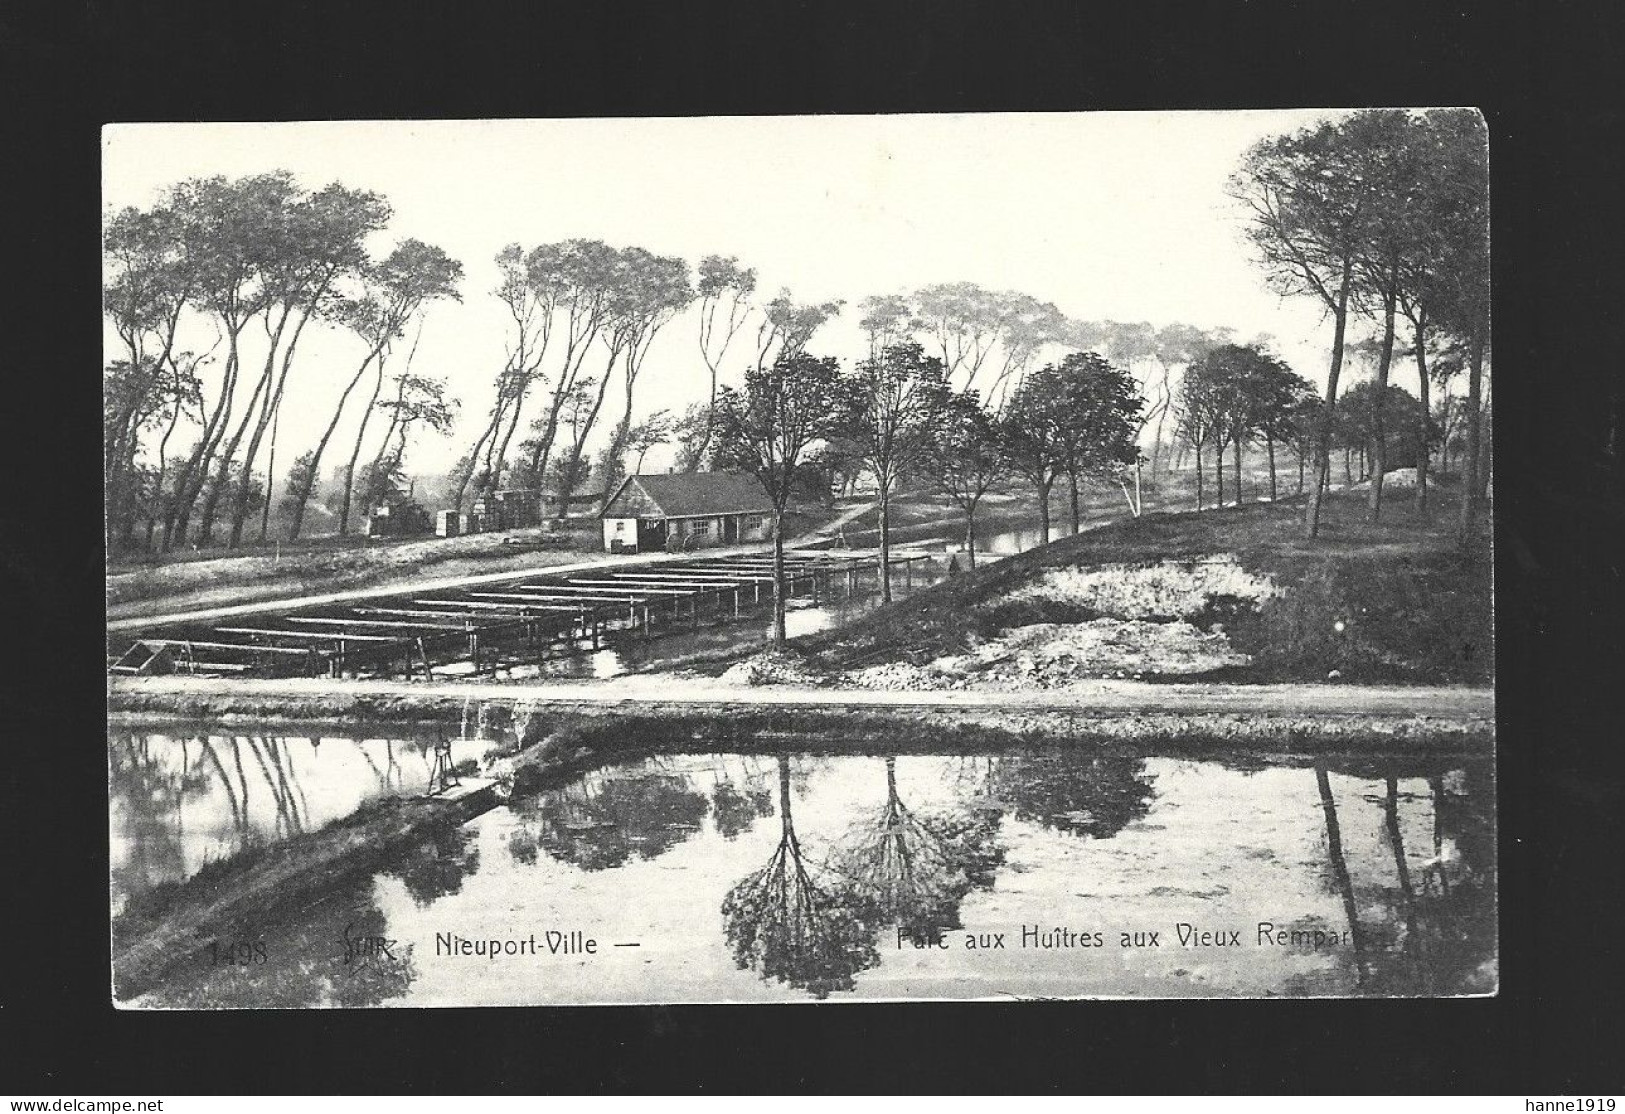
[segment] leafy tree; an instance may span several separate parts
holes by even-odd
[[[363,507],[371,508],[396,498],[405,479],[404,459],[410,433],[416,427],[425,427],[443,436],[449,434],[457,407],[457,400],[446,398],[446,382],[442,379],[411,374],[409,369],[395,376],[396,386],[395,396],[379,405],[391,418],[361,487]]]
[[[1367,128],[1366,174],[1381,198],[1368,223],[1367,233],[1356,268],[1355,302],[1360,312],[1378,324],[1381,333],[1375,342],[1375,390],[1380,397],[1387,388],[1394,352],[1398,306],[1404,289],[1407,258],[1414,254],[1426,221],[1425,191],[1419,187],[1423,176],[1417,124],[1408,114],[1397,110],[1363,113]],[[1375,415],[1368,452],[1373,468],[1368,498],[1368,516],[1373,523],[1379,519],[1387,463],[1384,457],[1385,438],[1380,411]]]
[[[1144,403],[1132,378],[1093,351],[1066,355],[1058,367],[1061,409],[1058,415],[1064,471],[1068,475],[1072,529],[1074,535],[1080,530],[1079,483],[1083,477],[1109,474],[1140,460],[1135,438],[1141,426],[1139,418]]]
[[[539,485],[547,474],[563,407],[578,395],[577,385],[583,378],[583,366],[594,342],[606,327],[619,273],[619,253],[599,240],[574,239],[524,250],[511,244],[497,257],[504,278],[496,293],[508,308],[515,332],[504,363],[496,377],[496,393],[491,409],[457,476],[453,502],[460,508],[471,495],[476,502],[501,481],[507,462],[507,451],[521,417],[528,387],[547,378],[542,361],[549,350],[562,353],[544,411],[530,426],[536,435],[525,442],[530,451],[525,468],[526,482]]]
[[[160,205],[147,212],[128,207],[110,218],[102,239],[107,272],[103,308],[125,350],[126,358],[112,363],[104,388],[104,478],[108,496],[109,545],[128,546],[134,527],[134,505],[113,497],[122,487],[122,473],[134,468],[144,428],[168,420],[158,453],[159,470],[154,489],[162,496],[167,440],[198,389],[195,372],[199,357],[177,352],[177,333],[183,311],[195,293],[196,275],[175,214],[168,206]]]
[[[877,483],[882,600],[890,603],[890,503],[900,478],[911,471],[926,454],[947,396],[946,372],[940,359],[925,354],[920,344],[909,342],[887,347],[878,358],[861,361],[844,383],[837,421]]]
[[[1059,372],[1052,364],[1026,377],[1015,389],[998,421],[999,436],[1010,470],[1033,485],[1037,501],[1043,540],[1046,545],[1050,537],[1049,497],[1055,481],[1065,470],[1068,459],[1064,385]]]
[[[1376,454],[1363,456],[1361,478],[1374,478],[1377,459],[1401,467],[1409,467],[1425,457],[1428,448],[1438,440],[1440,432],[1422,410],[1418,399],[1402,388],[1392,385],[1379,394],[1374,381],[1363,381],[1347,392],[1335,432],[1335,445],[1349,454],[1367,454],[1371,445],[1380,437],[1383,443],[1380,459]]]
[[[544,245],[527,252],[516,242],[506,245],[495,257],[501,278],[495,293],[504,306],[510,321],[504,364],[496,376],[496,398],[473,455],[483,454],[481,472],[488,484],[475,490],[476,499],[486,494],[499,482],[531,386],[546,379],[543,363],[552,341],[557,311],[573,291],[567,274],[568,250],[557,245]],[[574,352],[565,355],[565,372],[569,370]],[[572,330],[565,343],[577,339]]]
[[[748,369],[742,389],[724,386],[719,393],[717,408],[718,463],[756,475],[766,489],[773,506],[774,643],[781,646],[785,640],[785,580],[782,517],[794,489],[795,475],[815,443],[833,434],[839,415],[832,412],[831,401],[840,389],[841,377],[836,361],[803,353],[777,359],[772,366]]]
[[[1437,166],[1436,175],[1429,180],[1434,206],[1430,218],[1436,262],[1428,268],[1424,297],[1432,307],[1430,314],[1437,326],[1460,345],[1468,373],[1468,391],[1463,418],[1466,439],[1460,529],[1464,542],[1472,538],[1488,472],[1483,455],[1485,365],[1490,355],[1490,264],[1487,141],[1483,120],[1476,112],[1465,110],[1429,114]]]
[[[1193,451],[1196,465],[1196,502],[1198,512],[1204,508],[1202,452],[1210,442],[1215,444],[1219,457],[1217,469],[1219,505],[1223,505],[1222,454],[1222,436],[1225,420],[1225,399],[1216,378],[1202,361],[1194,361],[1185,371],[1175,397],[1174,407],[1178,434]]]
[[[1062,340],[1071,322],[1053,305],[1025,294],[1007,293],[1000,296],[1000,316],[999,337],[1003,358],[987,391],[986,397],[996,409],[1002,408],[1014,385],[1019,383],[1041,350]]]
[[[979,373],[999,343],[1005,323],[1006,299],[969,281],[928,286],[913,295],[914,313],[909,317],[933,343],[950,378],[964,374],[961,389],[968,391],[976,388]],[[893,311],[889,324],[894,332],[901,323],[902,313]],[[904,308],[894,303],[883,308],[900,312]]]
[[[1224,344],[1213,348],[1186,373],[1194,373],[1210,393],[1221,451],[1221,503],[1222,499],[1222,444],[1227,443],[1234,447],[1236,497],[1239,503],[1242,492],[1241,458],[1243,446],[1260,438],[1266,441],[1269,456],[1271,500],[1277,496],[1274,449],[1275,441],[1291,439],[1289,417],[1301,396],[1313,392],[1309,384],[1278,359],[1256,344],[1243,345]]]
[[[948,493],[965,514],[966,522],[964,540],[969,568],[976,568],[975,513],[982,498],[1004,473],[1005,467],[997,422],[983,407],[974,391],[949,395],[932,429],[923,463],[926,471],[939,487]]]

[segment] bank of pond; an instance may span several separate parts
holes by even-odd
[[[115,977],[120,1005],[151,1008],[796,1001],[830,999],[1484,994],[1496,986],[1494,782],[1492,760],[1476,745],[1355,745],[1295,753],[1290,746],[1030,737],[987,729],[821,737],[791,732],[691,734],[607,720],[483,725],[474,714],[453,746],[459,770],[500,784],[460,813],[436,813],[428,789],[436,729],[305,729],[300,736],[211,725],[114,728],[109,739]],[[258,904],[230,900],[271,863],[290,876],[303,852],[327,854],[318,873]],[[170,950],[130,957],[168,928]],[[331,850],[372,831],[344,857]]]

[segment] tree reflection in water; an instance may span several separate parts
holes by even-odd
[[[473,830],[458,825],[454,825],[436,830],[427,837],[415,843],[409,852],[390,866],[385,872],[401,879],[418,907],[426,907],[441,898],[460,892],[465,879],[479,870],[480,857]]]
[[[1057,831],[1107,840],[1131,823],[1145,817],[1156,794],[1142,758],[1091,755],[1073,750],[1005,757],[989,764],[984,792],[989,806],[1012,810],[1018,819],[1043,825]]]
[[[127,859],[111,873],[115,894],[138,893],[158,883],[185,877],[185,797],[207,791],[210,773],[201,766],[202,752],[186,739],[179,740],[181,761],[178,769],[155,755],[148,736],[122,735],[113,739],[109,751],[109,781],[112,798],[133,830],[127,840]]]
[[[832,857],[832,867],[844,876],[877,924],[894,925],[916,940],[934,940],[942,930],[961,928],[960,904],[972,888],[991,885],[995,869],[1003,860],[1003,848],[997,841],[998,814],[984,811],[974,815],[942,813],[918,814],[903,803],[898,794],[895,757],[885,758],[887,801],[877,812],[855,823]]]
[[[1359,892],[1368,896],[1363,910],[1376,918],[1363,917],[1346,861],[1343,838],[1325,764],[1317,763],[1315,772],[1325,818],[1329,872],[1341,899],[1352,948],[1334,950],[1332,969],[1292,980],[1284,989],[1297,995],[1331,992],[1349,979],[1362,993],[1385,996],[1484,993],[1496,986],[1496,889],[1493,809],[1494,789],[1487,763],[1472,764],[1458,775],[1428,777],[1426,798],[1401,792],[1397,775],[1358,768],[1352,776],[1381,781],[1382,792],[1366,797],[1383,811],[1380,835],[1391,870],[1387,876],[1360,880]],[[1432,805],[1432,856],[1413,877],[1400,816],[1404,802],[1427,799]],[[1450,781],[1459,781],[1460,792],[1447,788]]]
[[[727,939],[739,969],[756,971],[764,980],[776,980],[822,999],[833,991],[853,989],[855,973],[879,964],[874,925],[862,916],[864,903],[838,874],[815,879],[809,871],[794,826],[790,790],[790,767],[788,757],[778,758],[781,838],[766,865],[729,890],[720,906]]]
[[[519,862],[534,863],[538,847],[556,859],[592,872],[624,866],[634,855],[645,860],[656,858],[697,833],[712,804],[685,777],[656,767],[595,776],[512,804],[522,826],[509,840],[510,854]]]
[[[746,783],[738,786],[726,773],[714,785],[711,796],[711,807],[716,829],[723,838],[731,841],[752,827],[757,820],[773,812],[773,798],[771,790],[765,786]]]

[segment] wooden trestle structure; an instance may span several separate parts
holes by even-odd
[[[435,670],[454,662],[469,662],[475,675],[521,661],[540,662],[553,651],[566,654],[599,648],[606,632],[628,632],[643,638],[701,620],[703,611],[726,620],[773,599],[772,556],[764,554],[684,560],[629,568],[613,563],[574,572],[515,576],[515,582],[428,593],[392,593],[343,607],[268,609],[258,617],[226,625],[157,630],[134,637],[123,653],[109,660],[109,672],[116,675],[191,674],[203,676],[392,676],[435,678]],[[787,597],[809,593],[814,604],[829,596],[858,592],[860,574],[879,571],[880,557],[874,552],[796,551],[785,554]],[[930,559],[926,554],[896,552],[889,563],[902,566],[906,584],[911,583],[913,562]]]

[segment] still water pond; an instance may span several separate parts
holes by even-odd
[[[432,739],[305,737],[203,734],[175,737],[116,732],[109,741],[112,912],[116,915],[130,897],[160,884],[188,879],[206,864],[264,844],[318,828],[381,796],[425,792],[432,767]],[[480,741],[453,743],[454,762],[478,761],[496,744]]]
[[[1110,996],[1147,997],[1483,993],[1495,987],[1494,787],[1486,761],[1124,758],[1057,749],[998,755],[674,755],[627,763],[510,802],[405,850],[383,870],[339,887],[318,904],[245,931],[265,944],[266,962],[233,969],[185,965],[138,1001],[151,1006],[452,1005]],[[115,855],[122,832],[126,885],[136,863],[176,859],[174,796],[121,790],[115,765]],[[365,779],[333,770],[353,796]],[[361,744],[323,741],[324,757]],[[234,821],[214,805],[209,831]],[[180,743],[147,737],[148,752]]]

